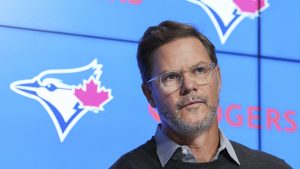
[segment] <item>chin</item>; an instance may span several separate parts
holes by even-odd
[[[185,110],[180,111],[180,115],[182,119],[184,119],[188,121],[198,121],[204,119],[208,114],[208,110],[198,110],[200,109],[193,111],[192,111],[188,109],[183,109]]]
[[[194,124],[201,123],[205,118],[205,116],[201,116],[193,114],[194,115],[191,115],[185,116],[181,118],[182,122],[186,123],[187,124]]]

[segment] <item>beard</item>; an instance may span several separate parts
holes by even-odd
[[[177,102],[176,106],[176,110],[175,113],[169,112],[166,108],[159,105],[157,105],[157,108],[160,113],[161,117],[162,115],[161,121],[179,135],[185,137],[193,137],[202,135],[202,134],[210,128],[216,119],[217,115],[217,113],[218,101],[216,105],[211,105],[209,102],[208,97],[200,96],[198,96],[194,94],[191,94],[186,96]],[[196,114],[197,113],[206,113],[207,115],[201,120],[196,121],[192,122],[185,121],[185,120],[181,118],[179,111],[182,107],[184,105],[190,101],[200,101],[208,107],[208,112],[200,112],[199,107],[199,106],[196,107],[186,108],[187,112]]]

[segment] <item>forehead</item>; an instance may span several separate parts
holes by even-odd
[[[153,52],[153,65],[152,74],[155,75],[165,71],[177,70],[189,68],[195,65],[200,62],[212,63],[211,62],[211,60],[206,49],[201,42],[201,41],[194,37],[189,37],[187,38],[181,38],[168,43],[163,45],[157,49]]]

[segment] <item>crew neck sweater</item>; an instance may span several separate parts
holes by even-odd
[[[156,152],[156,145],[154,137],[153,137],[144,144],[122,156],[118,161],[109,168],[112,169],[291,169],[291,167],[282,160],[270,154],[255,150],[249,148],[234,141],[230,141],[235,151],[240,162],[240,166],[232,160],[226,150],[222,151],[217,159],[209,162],[201,163],[191,163],[185,162],[178,160],[170,159],[166,165],[162,167]]]

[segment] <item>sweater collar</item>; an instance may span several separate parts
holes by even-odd
[[[178,150],[176,149],[180,148],[182,149],[182,153],[187,152],[186,157],[188,157],[189,161],[184,161],[187,162],[194,162],[197,160],[191,160],[190,156],[194,157],[193,156],[189,147],[184,145],[182,146],[179,145],[169,138],[166,134],[162,129],[160,124],[159,124],[156,129],[155,138],[157,150],[156,151],[162,167],[164,167],[167,163]],[[220,147],[219,147],[215,157],[214,156],[213,160],[216,160],[222,150],[226,149],[231,158],[239,165],[240,165],[240,163],[234,150],[230,142],[220,129],[219,128],[220,138]]]

